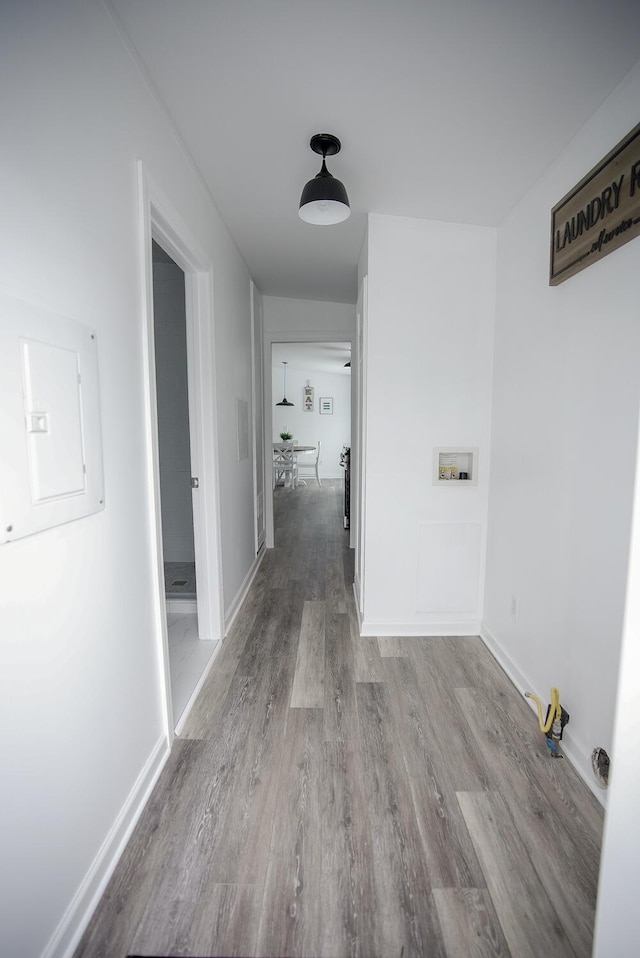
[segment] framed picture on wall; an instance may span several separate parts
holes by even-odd
[[[333,397],[321,397],[319,401],[319,410],[320,414],[327,414],[329,415],[333,414]]]
[[[313,412],[314,408],[314,391],[313,387],[308,384],[303,388],[303,407],[304,411]]]

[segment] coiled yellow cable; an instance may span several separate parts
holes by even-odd
[[[551,704],[546,721],[546,723],[543,718],[543,708],[540,699],[534,694],[530,692],[525,692],[525,696],[533,700],[536,704],[540,729],[543,734],[547,735],[552,727],[554,720],[560,721],[561,717],[561,712],[559,691],[556,687],[552,687],[550,691],[551,699]]]

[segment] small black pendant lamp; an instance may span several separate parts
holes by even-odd
[[[332,225],[346,220],[350,214],[349,200],[344,185],[330,174],[326,167],[325,158],[339,153],[341,146],[340,140],[331,134],[314,134],[310,141],[310,148],[323,157],[321,170],[313,179],[307,182],[303,190],[299,206],[299,216],[303,221],[316,225]]]
[[[287,362],[283,360],[283,400],[275,404],[278,406],[287,406],[291,407],[295,405],[288,401],[286,397],[286,368]]]

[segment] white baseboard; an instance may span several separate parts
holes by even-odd
[[[608,797],[608,791],[598,784],[594,776],[591,760],[591,752],[580,743],[576,742],[572,735],[569,725],[564,730],[562,742],[562,751],[564,755],[572,765],[599,802],[606,810]]]
[[[607,792],[598,785],[594,778],[592,769],[590,752],[572,736],[570,725],[564,729],[561,748],[563,754],[601,804],[606,808],[607,800]],[[482,640],[494,657],[523,696],[526,691],[534,692],[543,702],[548,692],[543,692],[535,688],[532,682],[524,675],[513,661],[501,643],[483,623],[479,632]],[[532,700],[526,699],[528,703],[537,717],[537,710]]]
[[[497,639],[483,623],[479,633],[482,640],[497,661],[519,691],[523,696],[525,691],[531,691],[532,687],[524,675],[515,664],[504,648]]]
[[[163,735],[157,742],[139,775],[122,808],[89,869],[42,954],[41,958],[71,958],[95,910],[164,766],[171,752]]]
[[[365,636],[395,636],[410,637],[433,636],[478,635],[480,627],[480,620],[466,621],[397,622],[379,621],[363,619],[360,623],[360,635]]]
[[[266,553],[266,549],[262,548],[256,558],[228,609],[225,613],[224,620],[224,635],[226,636],[233,623],[252,584],[259,567]]]
[[[172,598],[165,601],[166,611],[170,613],[198,613],[197,600],[191,599],[186,599]]]

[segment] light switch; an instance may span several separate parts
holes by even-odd
[[[33,503],[39,503],[52,498],[82,494],[85,490],[79,363],[79,351],[30,340],[22,340],[22,368],[26,416],[30,425],[28,443],[30,481]],[[31,411],[40,408],[47,409],[45,413]]]

